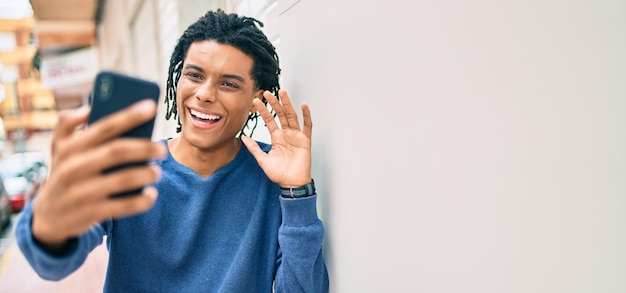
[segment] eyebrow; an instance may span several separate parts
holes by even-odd
[[[204,73],[204,72],[203,68],[200,67],[196,65],[190,64],[186,64],[184,67],[184,68],[189,69],[193,69],[201,72]]]
[[[245,83],[246,81],[243,77],[235,74],[223,74],[222,76],[226,78],[229,78],[237,80],[241,82]],[[206,73],[205,72],[203,68],[193,64],[188,64],[184,66],[185,67],[183,68],[196,70],[202,73]]]
[[[245,83],[246,82],[244,78],[238,75],[232,74],[224,74],[223,77],[228,78],[235,79],[243,83]]]

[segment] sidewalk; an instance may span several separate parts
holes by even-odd
[[[83,265],[74,273],[59,282],[46,281],[40,278],[30,266],[15,243],[7,251],[0,265],[0,292],[31,293],[38,293],[42,292],[51,293],[81,293],[102,292],[108,257],[108,253],[104,244],[97,247],[88,257]]]

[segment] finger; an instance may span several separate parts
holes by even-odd
[[[246,147],[259,163],[264,160],[264,158],[268,155],[259,147],[258,143],[251,138],[246,136],[242,136],[241,139],[244,144]]]
[[[254,108],[260,113],[264,121],[269,132],[270,133],[271,133],[278,129],[278,126],[273,116],[268,109],[263,103],[260,99],[256,98],[253,101]]]
[[[53,129],[51,143],[51,150],[53,154],[58,150],[60,141],[64,140],[74,134],[77,127],[83,124],[87,121],[90,111],[89,107],[81,107],[77,109],[66,110],[59,112],[58,116],[57,123]]]
[[[110,199],[106,199],[81,210],[80,215],[75,218],[77,218],[89,221],[89,223],[97,223],[112,218],[117,218],[134,215],[145,211],[152,207],[156,201],[158,193],[155,187],[146,187],[141,193],[135,196],[129,197]]]
[[[112,172],[105,175],[91,178],[83,181],[75,186],[75,190],[71,193],[74,198],[73,200],[77,202],[86,203],[107,199],[112,195],[132,190],[138,189],[158,181],[161,175],[161,170],[160,166],[154,165],[145,165],[143,166],[137,166],[129,167]]]
[[[288,94],[286,90],[280,88],[279,95],[281,99],[282,108],[281,109],[284,113],[285,118],[287,122],[287,125],[282,124],[281,120],[281,127],[286,128],[300,130],[299,120],[298,122],[298,116],[291,102]]]
[[[68,110],[59,111],[57,123],[53,130],[53,139],[65,138],[73,134],[77,127],[86,122],[88,118],[90,111],[89,107],[80,107],[80,108]]]
[[[304,103],[302,103],[303,124],[303,128],[302,132],[308,137],[311,138],[312,134],[312,127],[313,127],[311,115],[310,110],[308,104]]]
[[[38,215],[42,214],[41,209],[43,205],[45,210],[56,212],[57,216],[52,216],[43,221],[49,226],[54,222],[54,226],[59,227],[63,227],[62,231],[58,231],[52,236],[46,237],[44,232],[44,237],[53,242],[57,240],[61,241],[69,237],[81,234],[94,224],[110,217],[109,215],[115,215],[120,214],[120,211],[113,210],[106,206],[106,202],[111,200],[108,196],[109,192],[119,192],[119,189],[123,188],[124,184],[120,184],[121,187],[117,189],[105,189],[115,184],[119,184],[120,180],[102,180],[109,176],[104,176],[97,180],[88,180],[80,184],[73,185],[68,189],[60,189],[64,192],[57,192],[53,195],[63,195],[48,199],[44,194],[39,194],[36,199],[34,209],[40,209]],[[140,194],[134,197],[127,207],[120,210],[125,211],[122,214],[128,215],[145,210],[151,206],[154,201],[156,193],[153,188],[148,187]],[[144,169],[159,169],[157,170],[147,170],[147,173],[158,173],[147,176],[153,178],[144,180],[139,179],[140,184],[134,183],[130,186],[135,186],[154,181],[154,177],[159,177],[160,169],[156,166],[151,167],[144,167]],[[138,172],[128,172],[119,175],[133,178],[144,177],[143,175],[135,176]],[[55,185],[59,185],[58,177],[48,181],[45,186],[55,181]],[[103,185],[94,184],[99,182]],[[34,217],[39,219],[42,217]]]
[[[83,134],[80,141],[76,142],[81,147],[87,147],[100,144],[103,142],[127,132],[132,129],[148,121],[154,117],[156,113],[156,105],[154,101],[150,100],[144,100],[134,104],[130,107],[108,116],[92,124],[88,128]]]
[[[284,112],[283,107],[276,97],[271,93],[269,91],[265,91],[264,94],[265,99],[266,99],[276,114],[279,120],[280,126],[282,128],[289,128],[287,117]]]
[[[166,156],[167,150],[164,144],[159,142],[155,143],[144,139],[125,138],[123,139],[116,139],[103,144],[88,151],[79,158],[73,159],[68,159],[68,164],[74,164],[71,168],[77,171],[75,178],[79,179],[100,174],[105,170],[121,164],[139,162],[145,162],[156,159],[160,159]]]
[[[158,193],[156,188],[150,186],[143,189],[142,193],[136,196],[120,198],[110,199],[102,203],[103,208],[99,216],[103,220],[107,218],[118,218],[132,215],[144,212],[152,207],[158,198]]]

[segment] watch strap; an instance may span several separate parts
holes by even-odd
[[[301,198],[310,196],[314,195],[316,191],[314,183],[314,181],[312,178],[311,182],[303,186],[299,187],[293,187],[287,188],[281,187],[281,196],[284,198]]]

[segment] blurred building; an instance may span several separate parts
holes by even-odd
[[[91,83],[100,68],[96,32],[96,27],[100,19],[101,12],[100,8],[104,1],[94,0],[31,0],[35,21],[35,38],[40,56],[40,66],[41,78],[44,84],[53,90],[57,108],[62,109],[76,107],[86,103],[86,97],[91,87]]]
[[[10,139],[20,139],[25,137],[30,130],[47,129],[52,127],[56,118],[56,107],[52,90],[43,84],[40,78],[38,67],[39,56],[34,38],[35,34],[35,20],[29,1],[4,0],[0,2],[0,66],[1,70],[0,79],[0,115],[4,121],[6,131]]]

